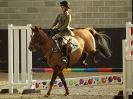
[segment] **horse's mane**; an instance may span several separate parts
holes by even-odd
[[[45,35],[46,33],[48,37],[52,38],[55,34],[52,30],[53,29],[44,29],[39,26],[35,26],[40,30],[42,30],[43,33],[44,31]]]

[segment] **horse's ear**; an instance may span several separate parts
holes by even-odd
[[[39,29],[36,25],[35,27],[35,30],[38,31],[39,31]]]
[[[33,27],[36,29],[39,27],[35,26]]]
[[[35,30],[36,31],[34,27],[31,27],[32,33],[33,35],[33,31],[35,34]]]

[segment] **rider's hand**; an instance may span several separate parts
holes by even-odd
[[[57,33],[60,31],[58,29],[54,29],[54,32]]]
[[[58,29],[50,29],[54,32],[53,33],[57,34],[59,31]]]

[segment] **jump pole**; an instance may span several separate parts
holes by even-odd
[[[122,72],[122,68],[66,68],[68,69],[64,69],[63,72]],[[32,72],[53,72],[53,69],[51,68],[32,68]]]

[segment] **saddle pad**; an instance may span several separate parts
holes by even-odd
[[[79,47],[77,39],[73,38],[75,37],[65,36],[65,37],[68,41],[70,37],[71,39],[71,45],[72,49],[71,53],[77,50]]]
[[[72,45],[71,43],[72,51],[72,52],[76,51],[79,47],[77,39],[73,38],[75,37],[70,37],[73,39],[71,41]]]

